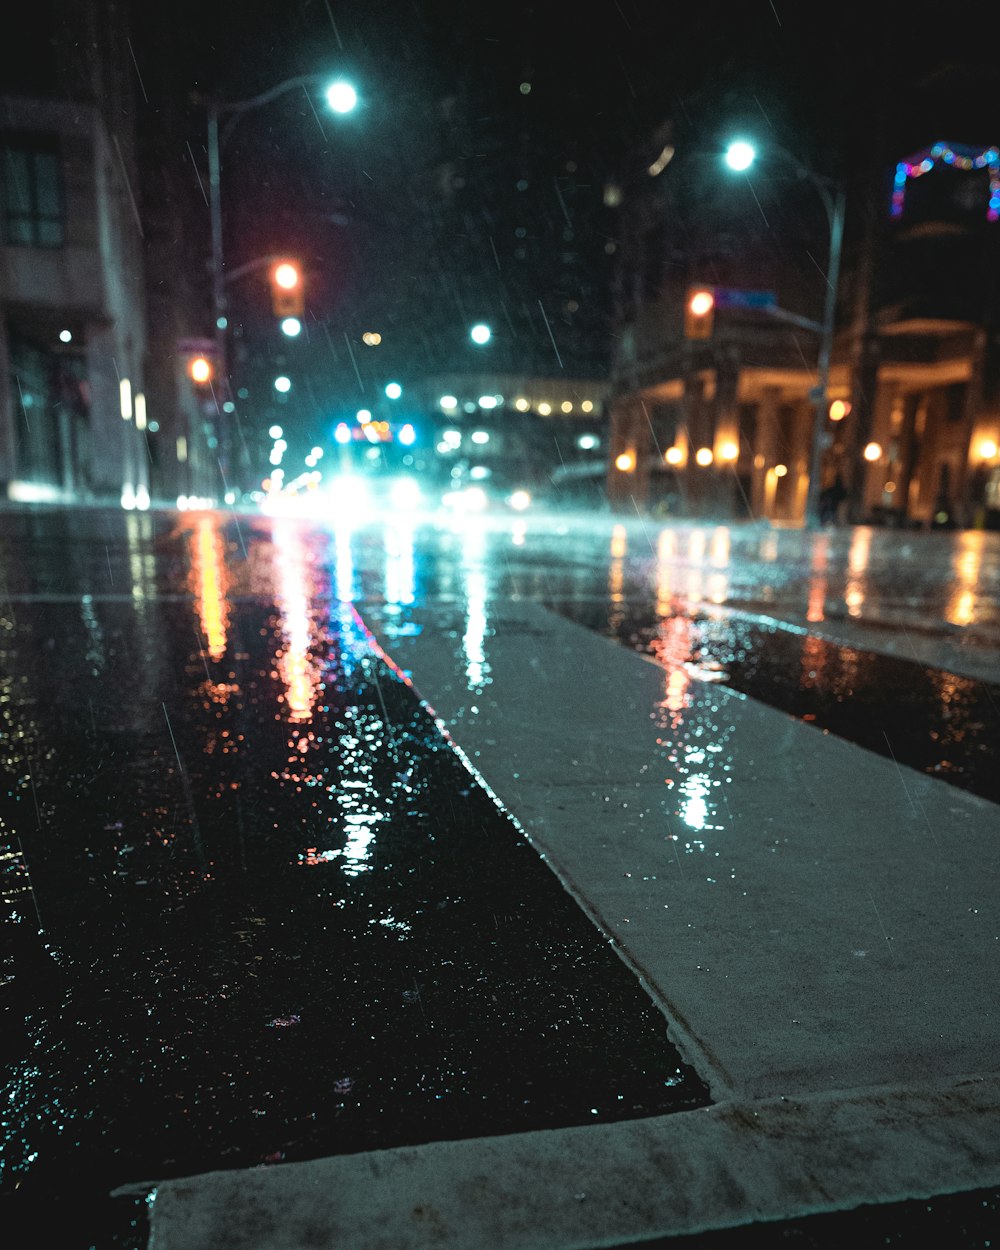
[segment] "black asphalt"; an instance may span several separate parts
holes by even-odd
[[[4,1225],[32,1224],[35,1237],[66,1248],[128,1244],[141,1204],[102,1204],[99,1196],[130,1182],[423,1142],[663,1114],[706,1104],[709,1093],[671,1046],[664,1021],[613,950],[446,741],[405,680],[378,657],[356,612],[332,594],[324,536],[296,533],[292,549],[277,549],[267,528],[228,533],[226,551],[214,526],[104,516],[97,534],[5,519],[7,600],[3,609],[4,826]]]

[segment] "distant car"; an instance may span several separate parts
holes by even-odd
[[[524,488],[506,489],[490,483],[473,482],[448,489],[441,496],[441,506],[450,512],[462,514],[491,513],[523,513],[532,506],[532,494]]]

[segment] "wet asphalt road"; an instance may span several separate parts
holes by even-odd
[[[709,1092],[673,1050],[663,1021],[616,956],[444,738],[399,672],[380,656],[363,624],[366,604],[392,613],[405,633],[410,607],[435,601],[463,606],[470,681],[487,681],[490,617],[495,601],[527,596],[659,659],[679,680],[718,680],[996,801],[996,685],[987,680],[998,623],[996,535],[804,535],[571,526],[317,528],[281,518],[41,512],[3,515],[0,530],[0,712],[5,750],[2,822],[4,1143],[1,1188],[10,1217],[41,1225],[77,1212],[76,1245],[142,1245],[142,1204],[103,1204],[101,1195],[126,1182],[417,1142],[656,1115],[706,1104]],[[942,655],[967,655],[977,678],[817,637],[837,624],[935,644]]]

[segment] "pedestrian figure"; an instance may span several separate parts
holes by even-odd
[[[847,493],[839,472],[832,484],[821,491],[819,500],[820,518],[822,524],[833,524],[837,522],[840,506],[846,497]]]

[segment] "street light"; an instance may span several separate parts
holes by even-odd
[[[799,177],[809,180],[822,201],[830,229],[823,319],[819,326],[820,340],[817,364],[818,382],[810,394],[814,409],[806,506],[806,525],[813,528],[820,524],[819,494],[822,459],[824,449],[830,364],[833,342],[845,209],[845,193],[842,185],[834,180],[817,174],[779,145],[769,145],[767,151],[791,164]],[[746,172],[756,159],[756,151],[748,141],[741,139],[729,143],[725,156],[726,166],[737,172]]]
[[[323,84],[324,76],[310,74],[293,77],[262,93],[244,100],[227,102],[211,101],[208,108],[207,138],[212,255],[211,260],[213,307],[217,348],[221,375],[228,377],[225,361],[226,302],[225,297],[220,185],[220,150],[239,120],[245,113],[265,105],[293,90]],[[327,102],[333,111],[343,114],[352,110],[358,100],[353,86],[341,80],[329,85],[326,94]],[[229,115],[228,125],[220,137],[220,117]]]

